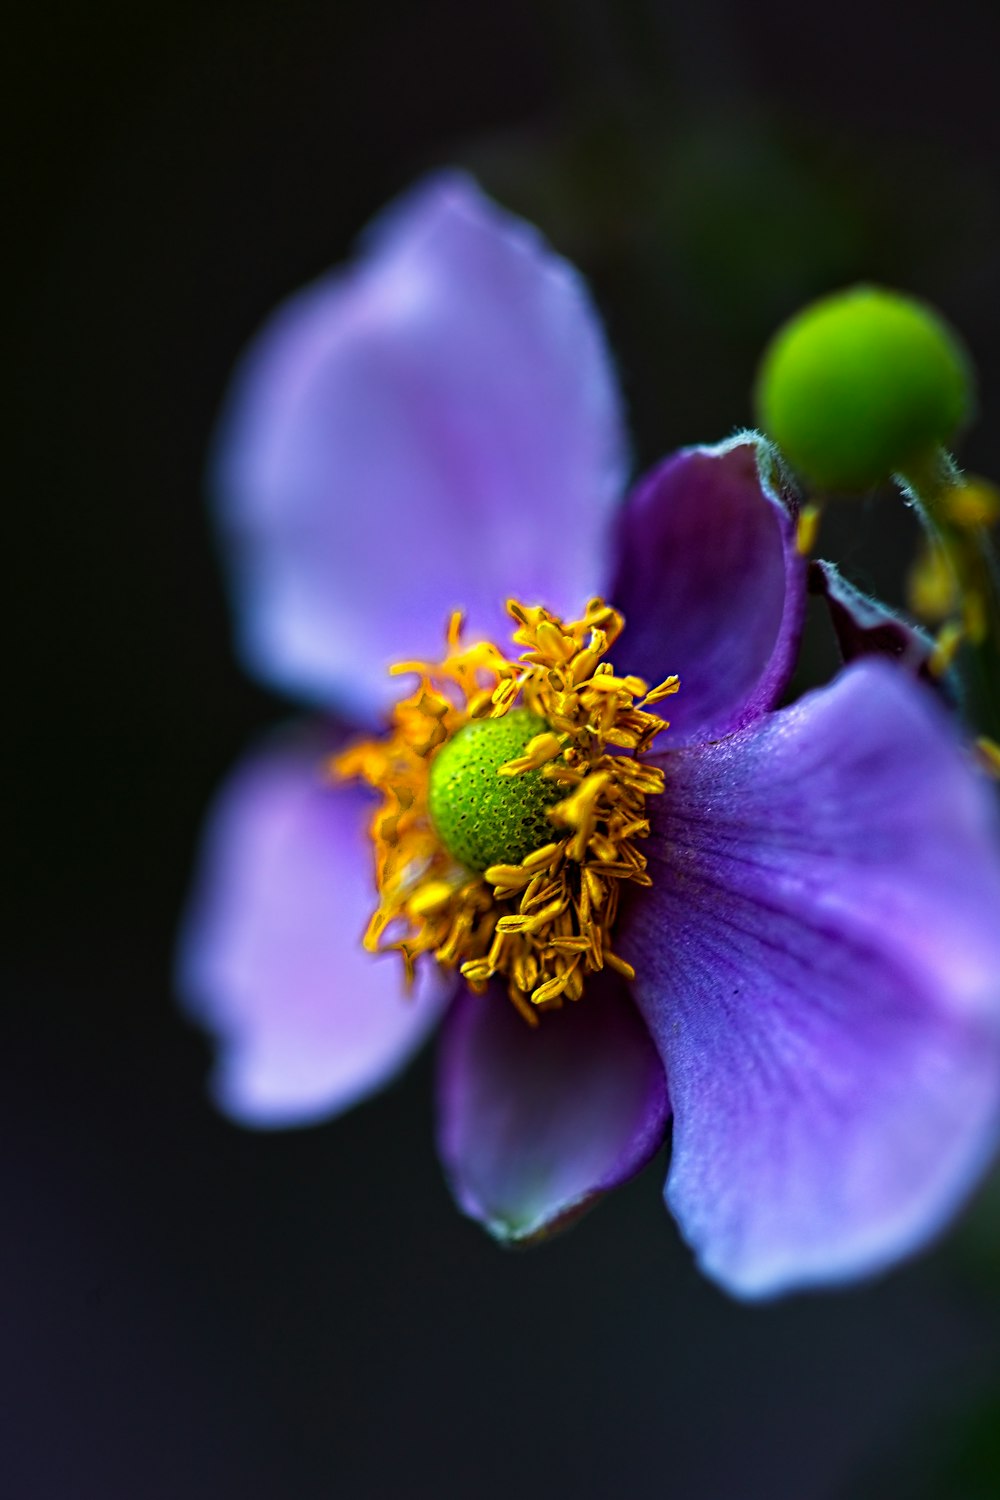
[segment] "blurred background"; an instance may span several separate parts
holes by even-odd
[[[1000,475],[1000,113],[996,108],[996,10],[988,1],[791,8],[771,0],[513,0],[483,8],[452,0],[54,2],[16,15],[6,96],[17,106],[6,306],[12,322],[8,659],[14,678],[11,876],[0,1097],[4,1121],[0,1495],[18,1500],[313,1500],[317,1497],[696,1497],[703,1500],[815,1500],[872,1496],[951,1500],[1000,1496],[1000,1190],[991,1185],[941,1248],[873,1286],[753,1308],[736,1305],[696,1275],[660,1202],[662,1159],[565,1238],[529,1255],[502,1254],[452,1208],[433,1154],[429,1059],[382,1097],[325,1128],[267,1136],[243,1132],[214,1115],[204,1096],[209,1045],[177,1015],[170,988],[172,946],[201,816],[214,788],[249,738],[291,711],[239,672],[201,487],[205,448],[234,357],[279,298],[341,259],[370,215],[428,166],[461,163],[501,202],[533,219],[590,278],[621,365],[640,468],[678,443],[718,439],[749,419],[753,365],[773,326],[812,294],[866,276],[929,296],[965,333],[981,373],[981,417],[960,455],[972,468]],[[857,580],[897,596],[912,537],[904,511],[873,499],[827,520],[823,545]]]

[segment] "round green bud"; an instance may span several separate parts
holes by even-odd
[[[820,490],[861,491],[924,460],[950,440],[969,415],[974,399],[971,362],[960,340],[935,311],[918,300],[873,286],[861,285],[821,299],[805,308],[778,331],[763,356],[755,392],[760,424],[803,478]]]
[[[546,810],[567,796],[566,790],[536,769],[505,777],[497,774],[502,765],[521,756],[529,741],[549,728],[545,720],[526,709],[513,709],[501,718],[475,720],[464,726],[439,750],[430,766],[429,809],[436,832],[451,855],[467,868],[481,872],[493,864],[518,864],[526,855],[557,837]]]

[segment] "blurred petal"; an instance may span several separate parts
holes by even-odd
[[[403,995],[401,968],[394,959],[373,957],[361,948],[361,937],[374,902],[369,849],[364,831],[368,807],[357,789],[328,786],[321,777],[322,751],[297,745],[268,749],[249,758],[227,783],[209,820],[199,874],[182,933],[178,984],[192,1015],[217,1037],[220,1049],[212,1089],[222,1110],[241,1123],[265,1126],[301,1124],[340,1112],[389,1081],[416,1051],[441,1012],[444,994],[433,972],[418,983],[414,996]]]
[[[575,1220],[603,1194],[635,1174],[662,1144],[669,1111],[663,1069],[645,1029],[621,983],[611,975],[591,981],[582,1000],[541,1018],[538,1028],[529,1027],[498,987],[479,997],[466,990],[446,1019],[439,1056],[439,1150],[458,1205],[500,1241],[523,1244],[543,1238]]]
[[[842,660],[850,662],[866,655],[879,655],[887,657],[912,674],[920,677],[950,700],[953,695],[952,678],[932,674],[928,665],[935,648],[934,640],[928,633],[875,598],[865,594],[843,576],[834,564],[820,560],[809,563],[809,592],[825,599]]]
[[[665,1063],[676,1120],[666,1198],[705,1271],[735,1293],[753,1297],[870,1272],[917,1248],[944,1225],[979,1177],[996,1145],[1000,1104],[1000,847],[995,806],[987,785],[972,769],[935,700],[894,668],[868,661],[849,669],[833,685],[728,742],[667,758],[668,784],[649,844],[654,888],[636,905],[619,945],[638,969],[635,994]]]
[[[610,514],[621,497],[625,459],[620,402],[601,330],[586,287],[531,227],[500,210],[465,176],[445,173],[422,184],[379,219],[358,263],[322,279],[277,311],[243,360],[222,425],[213,477],[234,577],[241,640],[248,665],[267,681],[327,703],[339,698],[362,710],[391,697],[384,670],[393,659],[439,654],[448,612],[463,607],[475,634],[511,634],[503,603],[511,594],[574,614],[602,582]]]
[[[670,721],[669,743],[672,747],[717,738],[745,725],[776,703],[794,667],[805,611],[805,562],[796,551],[794,518],[779,491],[774,453],[761,437],[745,433],[716,446],[686,449],[663,462],[639,483],[620,518],[614,581],[609,598],[625,615],[626,631],[620,651],[622,669],[656,683],[674,672],[680,677],[680,690],[663,711]]]

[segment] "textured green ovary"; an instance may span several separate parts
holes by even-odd
[[[436,755],[430,769],[429,806],[432,822],[443,844],[455,859],[470,869],[481,871],[496,863],[517,864],[528,854],[558,836],[545,810],[566,797],[566,790],[535,770],[508,777],[497,776],[499,766],[521,755],[530,740],[549,728],[542,718],[525,709],[514,709],[502,718],[478,720],[466,725]]]

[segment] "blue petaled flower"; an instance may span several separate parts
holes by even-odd
[[[249,351],[223,420],[214,474],[244,660],[259,677],[322,708],[325,718],[261,746],[234,775],[211,818],[182,942],[180,981],[191,1010],[219,1039],[214,1096],[233,1119],[268,1127],[332,1116],[390,1080],[439,1021],[438,1147],[458,1204],[502,1241],[540,1239],[637,1171],[673,1131],[665,1200],[704,1270],[732,1292],[754,1297],[871,1272],[925,1243],[967,1195],[995,1149],[1000,1112],[1000,846],[993,802],[936,698],[903,669],[864,657],[789,708],[776,708],[797,656],[807,579],[775,456],[752,433],[669,457],[626,495],[622,408],[601,332],[583,284],[531,229],[497,209],[466,178],[445,174],[422,185],[378,221],[357,264],[315,284],[281,309]],[[517,700],[525,745],[499,755],[550,842],[472,856],[456,831],[468,808],[433,769],[465,730],[501,725]],[[386,667],[401,658],[412,672],[386,738],[377,738],[399,689]],[[381,793],[328,774],[332,754]]]

